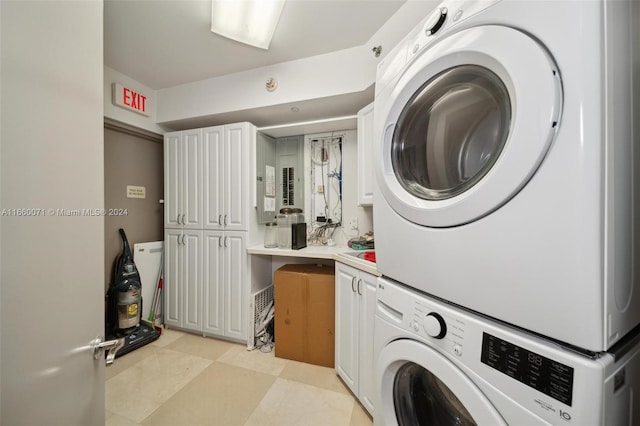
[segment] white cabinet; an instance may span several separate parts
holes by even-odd
[[[203,129],[204,183],[204,229],[248,231],[248,221],[252,192],[249,187],[250,171],[250,150],[255,140],[255,128],[248,123],[237,123],[228,125],[212,127]]]
[[[202,231],[196,230],[166,228],[165,233],[165,278],[163,284],[163,290],[165,294],[165,313],[164,320],[167,325],[198,331],[202,330],[202,255]]]
[[[204,231],[204,265],[203,282],[204,322],[203,333],[206,334],[242,340],[247,338],[247,284],[247,269],[246,232],[229,231],[225,232],[217,231]]]
[[[357,126],[358,174],[357,183],[358,205],[363,206],[371,206],[373,203],[373,181],[374,177],[373,168],[373,148],[374,104],[371,103],[359,111],[357,117]]]
[[[202,229],[203,201],[203,190],[202,175],[203,171],[202,150],[202,129],[195,129],[186,131],[165,134],[164,143],[165,173],[164,183],[165,187],[165,228]]]
[[[249,299],[249,264],[246,251],[247,241],[250,235],[249,216],[254,206],[253,191],[250,185],[255,179],[255,172],[250,166],[254,162],[255,139],[255,127],[248,122],[168,133],[164,139],[165,167],[165,280],[165,321],[167,325],[237,340],[246,340]]]
[[[363,406],[373,415],[375,389],[373,357],[373,330],[375,315],[376,291],[376,277],[370,274],[336,261],[335,265],[336,271],[336,343],[335,364],[336,372],[359,399]]]

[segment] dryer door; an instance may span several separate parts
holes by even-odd
[[[410,64],[389,93],[390,99],[380,117],[385,120],[376,151],[377,177],[382,195],[398,214],[415,223],[431,227],[451,227],[471,222],[491,213],[512,198],[530,179],[544,158],[555,135],[561,110],[561,86],[557,68],[545,49],[535,40],[515,29],[498,26],[482,26],[461,31],[434,43],[423,52]]]
[[[415,341],[406,339],[392,342],[382,350],[378,359],[378,366],[382,372],[381,381],[381,406],[379,412],[383,419],[382,423],[388,425],[458,425],[465,426],[490,424],[495,426],[507,424],[491,403],[471,380],[455,365],[429,347]]]

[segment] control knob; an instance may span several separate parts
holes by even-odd
[[[446,335],[447,329],[446,324],[443,318],[438,313],[432,312],[426,315],[424,323],[424,328],[427,335],[436,339],[442,339]]]
[[[448,10],[445,6],[434,11],[429,17],[425,24],[425,34],[428,36],[435,34],[444,24],[447,18]]]

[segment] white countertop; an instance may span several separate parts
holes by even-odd
[[[353,256],[346,255],[345,253],[356,251],[346,246],[308,246],[302,249],[297,250],[274,248],[266,248],[262,245],[248,247],[247,253],[254,255],[282,256],[304,258],[330,259],[335,260],[376,276],[380,276],[380,273],[375,269],[375,264]]]

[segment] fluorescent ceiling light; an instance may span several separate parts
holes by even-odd
[[[283,8],[285,0],[212,0],[212,20],[211,31],[228,38],[263,49],[268,49]]]

